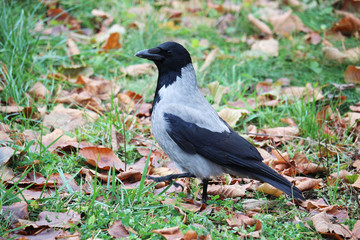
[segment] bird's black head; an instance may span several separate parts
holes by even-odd
[[[151,60],[155,63],[158,68],[160,73],[165,73],[171,71],[178,71],[182,68],[191,63],[191,58],[189,52],[181,45],[175,42],[165,42],[154,48],[148,49],[143,50],[138,52],[135,56]]]

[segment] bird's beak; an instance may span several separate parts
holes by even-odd
[[[147,49],[140,51],[135,54],[136,57],[143,58],[154,61],[160,61],[164,59],[165,58],[161,55],[155,52],[154,49]]]

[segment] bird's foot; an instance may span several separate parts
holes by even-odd
[[[147,179],[154,180],[152,181],[159,182],[168,181],[173,184],[177,189],[177,187],[181,187],[182,189],[182,191],[184,191],[184,187],[179,183],[175,182],[174,179],[186,177],[196,177],[193,174],[189,173],[183,173],[179,174],[175,174],[167,175],[168,176],[157,177],[147,176]]]

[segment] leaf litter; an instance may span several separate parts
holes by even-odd
[[[27,118],[36,119],[50,131],[43,135],[29,129],[21,133],[16,130],[1,130],[0,140],[1,180],[6,186],[19,185],[26,200],[53,196],[55,188],[70,188],[75,192],[82,191],[89,195],[93,190],[89,184],[98,178],[103,183],[111,182],[113,177],[108,171],[114,168],[117,179],[121,180],[126,188],[133,189],[140,183],[146,158],[150,157],[150,165],[147,174],[162,176],[176,171],[162,151],[156,146],[148,130],[152,104],[146,102],[139,93],[122,90],[118,84],[94,74],[92,67],[72,65],[40,79],[27,93],[37,103],[49,100],[55,106],[41,115],[35,106],[19,106],[15,103],[11,104],[11,99],[1,100],[0,112],[9,117],[22,114]],[[255,1],[261,11],[255,14],[248,14],[247,18],[263,36],[255,35],[248,37],[249,50],[262,52],[260,56],[278,57],[282,38],[290,38],[291,34],[305,32],[304,43],[316,45],[322,44],[323,58],[341,63],[348,61],[355,63],[360,54],[357,48],[340,50],[326,43],[326,36],[310,30],[292,10],[284,11],[279,8],[279,2]],[[260,82],[255,86],[256,94],[255,98],[240,99],[228,103],[232,108],[225,107],[222,100],[229,90],[216,81],[208,85],[213,102],[219,113],[230,125],[236,127],[239,119],[251,114],[249,109],[273,108],[303,100],[309,103],[324,101],[323,87],[309,83],[304,86],[289,86],[289,80],[272,82]],[[298,149],[291,157],[289,153],[263,147],[261,151],[266,163],[288,179],[303,191],[326,188],[339,184],[340,188],[360,189],[359,164],[354,160],[352,169],[332,173],[321,178],[329,169],[321,164],[313,161],[308,153]],[[84,175],[88,183],[79,186],[72,175],[67,173],[44,176],[35,170],[24,174],[12,171],[9,163],[19,155],[17,151],[26,141],[13,141],[14,134],[23,135],[27,142],[34,141],[28,150],[39,153],[44,149],[65,159],[61,152],[69,149],[86,159],[87,164],[79,169],[79,175]],[[80,232],[71,234],[65,230],[80,223],[80,214],[73,210],[62,212],[41,211],[37,221],[29,221],[28,204],[20,202],[1,207],[4,212],[12,212],[13,219],[26,229],[11,234],[18,237],[25,236],[29,239],[71,238],[80,239]],[[228,2],[218,4],[208,1],[206,6],[221,14],[224,18],[215,25],[211,19],[198,17],[195,12],[204,11],[204,6],[193,1],[185,2],[173,1],[170,7],[159,6],[165,22],[163,28],[172,31],[201,22],[217,28],[220,34],[225,34],[236,18],[233,14],[239,12],[244,6]],[[310,214],[315,231],[326,237],[341,238],[359,238],[358,220],[352,230],[342,222],[349,218],[347,208],[319,200],[308,200],[300,205]],[[73,60],[82,53],[83,42],[77,39],[71,31],[75,30],[86,39],[86,31],[82,29],[82,22],[65,10],[56,2],[46,1],[48,22],[43,23],[43,29],[36,29],[39,34],[56,36],[63,33],[73,34],[64,42],[67,55]],[[139,138],[127,140],[121,132],[114,129],[111,134],[111,148],[86,142],[71,136],[78,130],[87,128],[104,115],[111,105],[110,101],[117,101],[118,106],[127,112],[116,121],[124,121],[127,128],[140,133]],[[257,180],[235,179],[228,175],[218,179],[209,186],[209,194],[224,200],[231,198],[252,198],[256,190],[278,197],[283,193],[267,184],[260,184]],[[94,8],[91,12],[98,26],[94,31],[99,55],[123,48],[126,29],[118,24],[112,24],[115,20],[110,14]],[[347,131],[360,133],[358,103],[349,108],[350,112],[340,116],[337,111],[325,107],[317,114],[317,124],[322,127],[323,133],[332,136],[341,136]],[[288,125],[258,129],[254,125],[247,128],[255,144],[272,142],[272,146],[288,146],[302,137],[301,128],[292,118],[281,120]],[[262,234],[261,220],[255,220],[253,212],[259,212],[273,205],[274,201],[250,203],[243,200],[245,213],[231,211],[229,218],[225,219],[229,229],[255,227],[249,232],[236,231],[240,238],[259,238]],[[183,222],[187,223],[187,212],[206,214],[217,211],[214,204],[207,206],[192,200],[182,199],[180,203],[169,197],[174,192],[178,194],[179,190],[171,186],[163,203],[171,206],[183,216]],[[342,34],[346,37],[355,36],[359,31],[359,20],[353,13],[339,12],[343,17],[328,30]],[[177,227],[151,230],[169,239],[211,239],[210,235],[200,235],[194,230],[182,231]],[[129,64],[121,68],[121,72],[133,78],[156,74],[154,64]],[[208,44],[203,55],[204,64],[198,70],[206,74],[212,63],[222,57],[221,48]],[[139,234],[116,219],[107,231],[113,238]],[[129,165],[120,158],[126,140],[141,155],[140,161]],[[349,65],[344,73],[344,82],[359,85],[358,66]],[[54,94],[44,84],[47,78],[71,84],[71,89],[62,87]],[[149,15],[155,11],[150,4],[144,7],[134,7],[127,12],[134,14]],[[1,61],[0,92],[7,87],[7,66]],[[341,145],[337,151],[325,147],[327,154],[341,154],[347,151]],[[190,193],[190,181],[179,179],[186,193]],[[144,18],[128,25],[141,30]],[[163,191],[168,185],[159,182],[155,191]],[[285,1],[290,5],[297,7],[301,5],[298,1]],[[55,20],[60,23],[56,27],[50,23]],[[333,222],[334,218],[342,221]],[[39,230],[31,231],[29,227]]]

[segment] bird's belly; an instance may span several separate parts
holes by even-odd
[[[158,119],[156,121],[152,120],[152,128],[153,134],[155,138],[163,150],[181,171],[194,174],[197,178],[204,179],[209,178],[220,175],[224,173],[224,168],[214,163],[198,154],[190,154],[182,150],[170,137],[166,131],[166,123]]]

